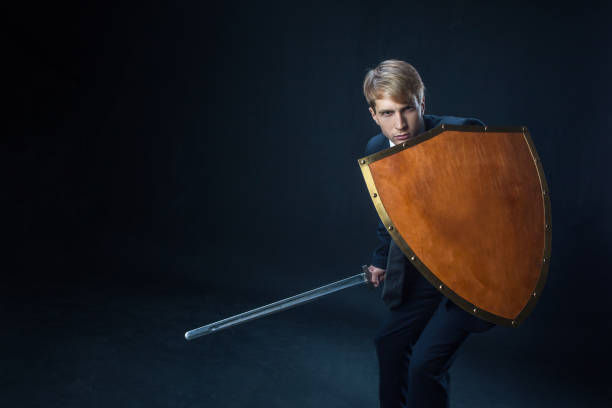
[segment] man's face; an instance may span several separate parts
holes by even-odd
[[[369,108],[371,114],[373,119],[380,127],[383,134],[395,144],[399,144],[415,137],[424,132],[424,123],[423,116],[425,109],[425,101],[418,103],[416,96],[412,96],[407,102],[399,103],[389,98],[379,99],[375,99],[375,104],[376,110]]]

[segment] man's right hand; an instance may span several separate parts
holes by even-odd
[[[385,274],[385,269],[382,269],[371,265],[367,268],[371,275],[370,280],[370,281],[374,287],[378,287],[380,283],[384,280]]]

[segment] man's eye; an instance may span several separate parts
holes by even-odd
[[[411,111],[415,109],[415,107],[413,106],[408,106],[404,108],[404,110]]]
[[[393,113],[389,111],[385,111],[381,113],[383,114],[381,115],[385,116],[389,116]]]

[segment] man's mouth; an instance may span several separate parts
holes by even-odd
[[[402,134],[394,136],[395,139],[399,141],[404,141],[409,139],[410,138],[410,134],[406,133],[407,134]]]

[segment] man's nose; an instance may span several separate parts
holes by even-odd
[[[407,122],[403,115],[400,113],[398,113],[397,116],[395,124],[396,129],[400,129],[399,130],[403,129],[407,126]]]

